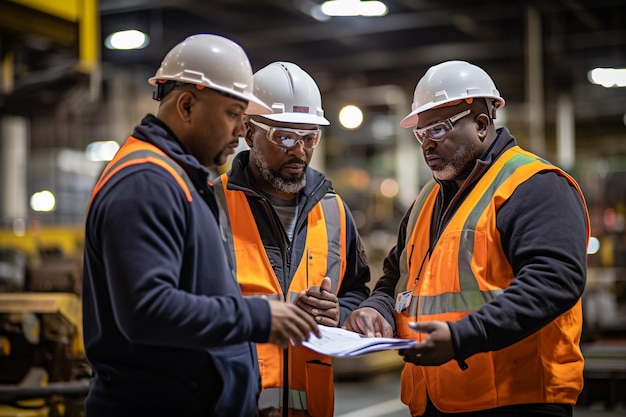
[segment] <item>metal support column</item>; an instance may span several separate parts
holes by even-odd
[[[0,179],[1,183],[0,214],[1,224],[10,223],[18,219],[26,220],[28,216],[28,195],[27,164],[29,144],[29,126],[26,118],[15,116],[0,117]]]
[[[575,161],[575,124],[574,109],[572,99],[569,94],[564,93],[559,96],[557,103],[557,116],[556,123],[557,145],[557,162],[559,166],[566,170],[570,170],[574,167]]]
[[[545,111],[543,89],[543,59],[541,15],[537,9],[530,6],[527,10],[527,24],[526,43],[527,51],[526,56],[527,78],[526,82],[527,100],[529,124],[529,150],[541,156],[546,156],[545,135],[544,129]]]

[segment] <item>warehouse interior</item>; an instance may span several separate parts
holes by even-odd
[[[385,253],[392,247],[401,216],[430,174],[412,132],[397,125],[410,109],[415,84],[430,66],[446,60],[466,60],[484,68],[493,78],[506,103],[496,122],[508,127],[521,145],[563,167],[579,181],[587,200],[596,250],[589,252],[589,275],[585,297],[588,389],[581,398],[581,405],[601,399],[609,408],[626,402],[626,83],[605,86],[592,83],[590,71],[597,68],[626,69],[626,2],[622,0],[508,0],[383,0],[388,10],[383,17],[320,15],[320,0],[0,0],[0,336],[0,368],[13,370],[0,373],[0,406],[8,409],[34,397],[49,412],[64,400],[65,415],[80,415],[80,401],[89,371],[81,356],[80,293],[82,226],[91,190],[106,161],[89,159],[86,152],[91,143],[105,141],[123,142],[143,116],[158,109],[147,80],[155,72],[166,52],[188,35],[210,32],[228,37],[243,46],[255,71],[276,60],[295,62],[312,75],[320,87],[326,116],[331,122],[313,160],[317,168],[325,171],[351,208],[362,233],[376,276]],[[106,41],[114,31],[137,29],[148,35],[149,41],[142,49],[118,50],[107,48]],[[362,109],[363,123],[357,128],[343,127],[337,114],[346,104]],[[387,358],[379,356],[370,362],[342,364],[346,373],[390,366]],[[53,209],[39,210],[33,200],[44,191],[55,197]],[[30,380],[28,395],[15,394],[15,387]],[[44,379],[51,388],[41,389]],[[216,175],[229,167],[218,167]]]

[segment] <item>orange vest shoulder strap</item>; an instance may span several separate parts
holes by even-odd
[[[430,179],[423,187],[420,192],[416,198],[411,210],[407,223],[405,243],[409,242],[411,238],[412,232],[417,221],[418,216],[421,212],[428,198],[431,194],[433,190],[438,184],[434,179]]]
[[[88,208],[97,194],[111,177],[126,167],[133,165],[144,163],[152,163],[161,167],[171,174],[177,182],[185,194],[187,201],[192,202],[192,193],[195,188],[189,177],[182,167],[169,157],[161,150],[152,144],[139,140],[133,137],[129,137],[114,157],[105,168],[96,183],[92,192]]]

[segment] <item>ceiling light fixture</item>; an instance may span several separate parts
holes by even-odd
[[[596,68],[588,72],[588,79],[591,83],[601,85],[606,88],[619,87],[626,87],[626,68]]]
[[[328,16],[358,16],[375,17],[387,15],[388,9],[384,2],[374,0],[331,0],[329,1],[325,1],[321,6],[321,11]]]
[[[149,44],[150,40],[148,35],[138,30],[125,30],[112,33],[105,40],[105,45],[108,49],[121,50],[129,50],[145,48]]]

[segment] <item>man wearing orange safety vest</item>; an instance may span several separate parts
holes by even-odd
[[[319,125],[329,125],[322,108],[320,92],[314,80],[298,66],[289,62],[275,62],[254,73],[254,93],[272,108],[273,113],[261,115],[248,111],[248,128],[245,139],[250,149],[235,156],[231,170],[213,183],[222,215],[220,224],[235,261],[235,272],[243,293],[250,298],[260,297],[295,304],[308,313],[321,325],[338,326],[368,295],[369,270],[356,226],[348,208],[323,173],[309,167],[314,148],[319,143],[322,133]],[[333,375],[330,358],[298,346],[282,349],[275,345],[257,344],[262,383],[259,408],[270,415],[328,417],[333,416],[334,402]]]
[[[86,417],[135,416],[196,416],[249,417],[258,415],[259,371],[254,342],[271,343],[285,347],[292,343],[299,344],[312,333],[320,335],[316,322],[299,308],[272,300],[243,298],[237,284],[218,224],[217,205],[205,167],[223,164],[245,131],[244,116],[246,111],[258,112],[271,111],[253,93],[253,73],[246,54],[235,42],[217,35],[200,34],[188,37],[168,52],[150,83],[157,88],[154,97],[160,104],[156,115],[149,114],[143,119],[104,170],[93,191],[86,219],[83,285],[83,325],[86,354],[94,372],[85,406]]]
[[[401,127],[412,127],[434,179],[427,182],[402,220],[396,245],[385,258],[384,273],[371,296],[346,321],[345,327],[366,334],[392,335],[419,340],[417,346],[401,352],[406,363],[401,378],[401,398],[413,416],[558,416],[570,416],[583,385],[583,358],[579,345],[582,326],[581,297],[586,281],[586,249],[590,234],[588,213],[582,191],[572,176],[538,156],[521,149],[507,128],[494,128],[495,112],[506,104],[488,74],[480,68],[464,61],[449,61],[431,67],[416,86],[411,113],[401,121]]]

